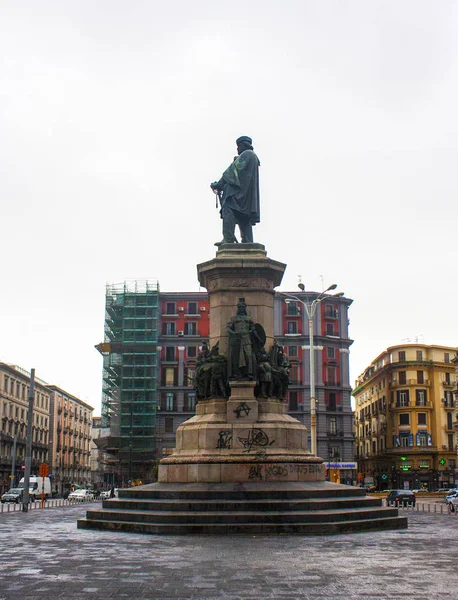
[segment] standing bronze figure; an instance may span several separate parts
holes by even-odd
[[[245,299],[240,297],[237,307],[237,313],[228,324],[227,329],[229,335],[228,344],[228,380],[244,380],[242,379],[252,380],[256,379],[256,369],[255,348],[253,343],[254,339],[257,335],[254,321],[247,314]]]
[[[236,140],[238,155],[223,174],[220,180],[211,184],[212,190],[220,196],[221,206],[220,214],[223,221],[223,239],[214,245],[231,244],[237,242],[235,235],[235,226],[238,225],[240,230],[242,243],[253,243],[253,225],[260,222],[259,181],[259,170],[260,162],[253,150],[252,139],[247,136],[242,136]]]

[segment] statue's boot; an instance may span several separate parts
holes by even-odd
[[[219,242],[217,242],[213,245],[217,246],[220,246],[224,244],[229,244],[238,243],[238,241],[234,235],[234,239],[230,240],[224,238]]]

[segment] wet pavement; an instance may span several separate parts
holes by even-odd
[[[318,537],[280,536],[236,536],[224,537],[202,536],[151,536],[94,531],[76,530],[76,520],[84,515],[87,506],[75,506],[0,515],[0,600],[65,598],[75,600],[96,598],[228,600],[286,599],[327,600],[432,600],[458,598],[458,517],[442,514],[409,512],[409,526],[407,530],[387,531]]]

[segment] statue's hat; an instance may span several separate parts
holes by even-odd
[[[238,145],[241,143],[246,142],[250,144],[251,146],[252,142],[252,138],[251,138],[247,136],[241,136],[236,140],[236,144]]]

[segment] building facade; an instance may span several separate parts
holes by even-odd
[[[49,469],[53,479],[53,487],[59,495],[67,491],[75,484],[83,487],[91,483],[90,453],[91,447],[92,418],[93,408],[85,402],[54,385],[47,385],[50,397],[50,428],[49,451]]]
[[[455,348],[417,344],[392,346],[379,355],[357,379],[353,393],[356,405],[356,442],[360,481],[381,490],[389,488],[432,489],[447,488],[454,484],[456,463],[455,398],[453,391],[456,387],[455,369],[452,360],[455,355]]]
[[[313,345],[314,351],[317,442],[317,455],[325,459],[329,467],[328,477],[334,482],[351,484],[356,480],[354,417],[351,405],[351,389],[349,377],[349,350],[353,341],[349,338],[349,325],[348,310],[353,300],[343,297],[333,297],[329,295],[317,306],[313,320]],[[310,436],[310,351],[309,320],[303,303],[309,304],[316,300],[320,294],[312,292],[276,293],[274,309],[274,334],[278,341],[284,346],[291,365],[288,397],[289,413],[307,426]],[[301,302],[291,301],[291,296],[298,298]]]
[[[159,459],[173,452],[175,445],[175,433],[178,426],[195,414],[196,395],[193,388],[196,359],[203,341],[209,341],[209,301],[206,293],[196,293],[182,292],[180,293],[160,293],[161,319],[158,353],[160,364],[157,406],[156,455]]]
[[[153,476],[153,464],[173,451],[177,426],[195,414],[195,396],[193,381],[196,359],[203,342],[208,341],[210,324],[207,292],[160,292],[157,283],[133,282],[117,286],[108,286],[106,300],[105,341],[97,347],[104,356],[104,382],[102,408],[102,425],[110,428],[110,433],[96,441],[98,447],[117,460],[116,483],[120,485],[136,477],[149,482]],[[354,462],[354,428],[349,377],[349,348],[352,342],[348,334],[348,308],[352,301],[348,299],[326,297],[315,315],[315,366],[316,396],[318,400],[318,454],[331,463],[330,478],[349,484],[357,477]],[[307,316],[299,304],[285,304],[283,294],[277,294],[274,305],[275,335],[285,349],[291,363],[290,384],[287,401],[290,413],[310,427],[310,345]],[[127,424],[141,421],[138,411],[140,404],[145,405],[142,414],[154,416],[147,441],[151,445],[148,453],[139,453],[138,460],[120,453],[121,441],[120,430],[123,416]],[[141,304],[150,308],[145,322],[143,314],[133,317],[124,313],[126,303],[136,306],[142,295]],[[133,394],[141,394],[131,401],[126,394],[128,377],[135,376]],[[126,426],[127,440],[133,449],[137,432],[135,426]],[[297,293],[299,300],[310,302],[320,294],[314,293]],[[135,357],[136,369],[131,373],[130,356]],[[154,296],[154,300],[145,298],[145,293]],[[127,344],[126,333],[132,337]],[[130,355],[126,364],[127,347]],[[139,332],[139,325],[147,328]],[[138,333],[145,337],[139,340]]]
[[[0,482],[3,492],[18,482],[23,475],[22,466],[25,461],[26,441],[28,410],[28,399],[30,387],[30,374],[19,366],[0,363],[0,413],[1,417],[0,442]],[[45,382],[35,377],[34,384],[34,401],[32,435],[32,452],[31,475],[38,475],[39,464],[48,462],[49,454],[48,446],[50,431],[50,394]]]

